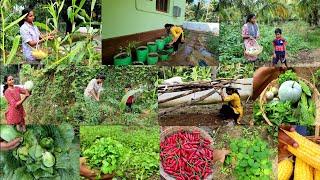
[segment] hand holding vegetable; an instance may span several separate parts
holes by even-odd
[[[15,149],[18,145],[19,147],[19,145],[22,140],[22,138],[15,138],[15,139],[9,142],[4,141],[0,142],[0,151],[7,151]]]
[[[279,154],[279,161],[288,157],[291,153],[288,151],[287,150],[288,145],[290,145],[296,148],[299,147],[299,144],[293,139],[286,134],[286,133],[282,131],[285,130],[292,132],[296,130],[295,129],[293,126],[280,126],[279,131],[278,138],[279,146],[278,144]]]

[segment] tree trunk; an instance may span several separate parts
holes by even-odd
[[[200,7],[200,2],[198,2],[197,8],[195,14],[195,18],[198,22],[198,18]]]
[[[318,26],[319,21],[319,17],[318,10],[319,9],[315,8],[313,10],[313,24],[316,26]]]

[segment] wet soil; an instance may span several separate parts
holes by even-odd
[[[205,49],[206,47],[205,38],[203,34],[199,33],[190,33],[186,35],[184,44],[180,44],[177,52],[175,55],[171,55],[168,61],[163,61],[158,63],[157,65],[162,66],[197,66],[201,60],[205,62],[209,66],[217,66],[218,64],[218,58],[213,55],[212,57],[208,57],[201,54],[200,49]]]

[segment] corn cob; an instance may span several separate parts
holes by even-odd
[[[320,170],[314,169],[314,180],[320,180]]]
[[[36,58],[37,59],[43,59],[47,57],[49,55],[47,53],[41,50],[33,50],[32,52],[32,56]]]
[[[289,144],[287,150],[293,154],[298,158],[304,161],[314,168],[318,170],[320,170],[320,145],[317,144],[313,142],[302,136],[296,132],[289,132],[284,130],[285,133],[293,139],[299,144],[299,147],[295,148],[290,145]]]
[[[293,161],[290,159],[284,159],[286,160],[282,160],[279,164],[278,162],[278,180],[289,180],[293,172]]]
[[[294,180],[313,180],[313,168],[306,163],[302,160],[300,158],[296,158],[295,164],[294,175]]]

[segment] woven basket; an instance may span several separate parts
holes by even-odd
[[[40,61],[48,56],[49,51],[48,50],[44,48],[40,48],[40,45],[37,43],[35,48],[29,45],[29,46],[32,50],[32,55],[36,60]],[[39,54],[40,53],[42,54]]]
[[[195,131],[199,131],[202,138],[204,138],[208,139],[211,143],[211,148],[213,151],[213,140],[211,136],[205,131],[197,127],[193,126],[170,126],[170,127],[162,131],[160,135],[160,142],[164,141],[166,137],[176,133],[180,131],[188,131],[190,132]],[[165,172],[162,166],[162,164],[160,161],[160,172],[161,176],[167,180],[174,180],[176,179]],[[205,180],[209,180],[213,179],[213,173],[209,175]]]
[[[263,47],[259,45],[257,41],[254,39],[255,43],[256,41],[256,46],[253,47],[256,49],[256,50],[252,52],[251,52],[246,49],[245,52],[247,55],[252,56],[257,56],[263,51]]]
[[[320,125],[320,95],[317,89],[313,84],[306,80],[300,77],[298,77],[298,80],[300,80],[304,82],[309,86],[312,91],[312,98],[314,101],[316,105],[316,112],[315,121],[315,125]],[[263,91],[260,95],[259,102],[260,109],[263,117],[270,126],[272,126],[272,124],[268,118],[265,112],[265,110],[263,106],[267,102],[265,94],[268,91],[273,87],[279,88],[278,79],[276,79],[274,80],[268,84],[268,85]]]

